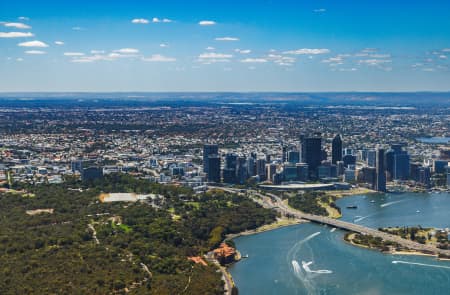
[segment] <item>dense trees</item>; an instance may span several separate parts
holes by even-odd
[[[8,194],[0,195],[0,262],[2,266],[0,276],[0,289],[3,294],[32,293],[89,293],[104,294],[114,292],[123,292],[127,287],[132,293],[173,294],[186,290],[185,294],[223,294],[222,282],[214,266],[195,265],[187,259],[188,256],[201,255],[219,243],[226,234],[254,228],[274,220],[276,214],[243,197],[217,191],[196,195],[188,188],[160,185],[126,175],[111,175],[98,182],[83,184],[71,179],[60,185],[44,185],[24,187],[35,195],[34,199]],[[132,203],[99,203],[98,198],[99,192],[123,192],[154,193],[163,195],[165,199],[159,210],[144,202]],[[25,211],[53,207],[54,214],[44,213],[30,216]],[[92,226],[100,243],[96,244],[88,224]],[[141,263],[145,264],[151,273],[151,277],[143,268]]]

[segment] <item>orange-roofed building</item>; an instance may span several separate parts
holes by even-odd
[[[218,260],[220,264],[227,264],[231,263],[235,261],[236,251],[233,247],[228,246],[226,243],[222,243],[219,248],[213,250],[214,254],[214,257]]]

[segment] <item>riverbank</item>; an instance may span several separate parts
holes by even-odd
[[[433,257],[439,260],[446,261],[450,261],[450,258],[442,258],[437,254],[431,253],[424,251],[411,250],[403,248],[400,248],[400,246],[394,242],[378,239],[368,235],[363,236],[357,233],[351,232],[344,235],[344,241],[351,245],[366,249],[376,250],[384,254],[397,255],[403,255],[420,256]]]
[[[282,218],[277,218],[277,219],[274,223],[264,225],[253,230],[249,230],[234,234],[230,234],[225,237],[224,241],[232,240],[238,237],[252,235],[274,230],[284,227],[295,225],[303,223],[308,222],[308,221],[295,218],[291,218],[281,217]]]

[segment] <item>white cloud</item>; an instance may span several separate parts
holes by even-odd
[[[22,58],[17,58],[16,61],[21,62],[25,60]]]
[[[24,16],[21,16],[17,18],[20,20],[25,21],[31,20],[29,18]]]
[[[214,39],[217,41],[239,41],[239,38],[233,37],[219,37]]]
[[[202,26],[209,26],[216,25],[216,22],[215,21],[207,20],[203,20],[198,23],[198,24]]]
[[[445,48],[441,50],[444,52],[450,52],[450,48]]]
[[[251,50],[247,49],[245,50],[239,49],[235,49],[235,52],[237,52],[241,54],[247,54],[251,53]]]
[[[62,41],[55,41],[54,43],[57,45],[64,45],[64,42]]]
[[[211,46],[209,46],[204,49],[206,50],[215,50],[215,48]]]
[[[138,19],[133,19],[131,22],[134,24],[148,24],[149,22],[149,20],[142,18],[136,18]]]
[[[246,63],[266,63],[267,61],[267,59],[261,58],[245,58],[247,59],[243,59],[239,62]]]
[[[322,13],[326,12],[326,9],[322,8],[318,9],[314,9],[313,12],[318,13]]]
[[[139,50],[138,49],[130,48],[123,48],[121,49],[115,50],[113,51],[117,53],[128,54],[134,54],[139,53]]]
[[[170,47],[169,46],[169,45],[165,43],[161,43],[159,46],[162,48]]]
[[[199,55],[199,59],[224,59],[231,58],[234,56],[230,54],[215,53],[213,52],[209,52],[207,53],[203,53]]]
[[[361,64],[365,64],[371,66],[378,66],[384,64],[393,62],[391,60],[379,59],[367,59],[365,60],[359,60],[358,63]]]
[[[84,29],[78,26],[74,27],[72,27],[72,30],[79,31],[83,30]]]
[[[90,53],[93,54],[103,54],[106,52],[103,50],[91,50]]]
[[[392,56],[389,54],[370,54],[369,56],[373,58],[389,58]]]
[[[449,58],[445,55],[440,55],[439,58],[442,59],[446,59]]]
[[[45,54],[47,53],[45,51],[35,50],[28,50],[30,51],[25,51],[26,54],[40,55]]]
[[[86,54],[79,52],[66,52],[65,51],[64,56],[83,56]]]
[[[19,29],[29,29],[32,27],[28,25],[23,23],[4,23],[4,26],[7,27],[13,27]]]
[[[153,23],[170,23],[173,21],[167,18],[160,19],[157,17],[153,17],[152,20]]]
[[[143,61],[152,62],[175,62],[176,60],[176,58],[171,57],[167,57],[159,54],[155,54],[147,58],[142,58]]]
[[[337,57],[331,57],[327,59],[322,60],[323,63],[337,63],[342,64],[343,60],[344,59],[340,56],[335,56]]]
[[[0,38],[13,38],[26,37],[30,37],[35,36],[32,33],[28,32],[0,32]]]
[[[37,47],[44,48],[49,46],[45,43],[41,41],[34,40],[34,41],[23,42],[18,44],[18,46],[23,47]]]
[[[330,53],[330,50],[328,49],[318,49],[302,48],[304,49],[300,49],[288,51],[282,52],[285,54],[306,55],[312,55],[325,54]]]
[[[352,72],[357,71],[357,68],[340,68],[339,71],[344,72]]]
[[[423,71],[428,72],[433,72],[436,70],[433,68],[424,68]]]

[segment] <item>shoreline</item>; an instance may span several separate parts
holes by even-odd
[[[355,243],[353,240],[354,236],[356,233],[350,232],[347,240],[345,235],[343,238],[343,241],[348,244],[354,246],[365,249],[376,251],[386,255],[396,255],[415,256],[434,257],[436,260],[441,261],[450,261],[450,258],[440,258],[438,254],[434,254],[426,253],[414,250],[399,250],[401,251],[394,250],[388,251],[384,251],[381,249],[376,247],[372,247],[367,245]]]
[[[252,230],[247,230],[239,233],[226,235],[224,242],[243,236],[247,236],[254,235],[271,231],[286,227],[300,224],[310,222],[305,220],[294,218],[277,218],[277,219],[274,223],[264,225]]]

